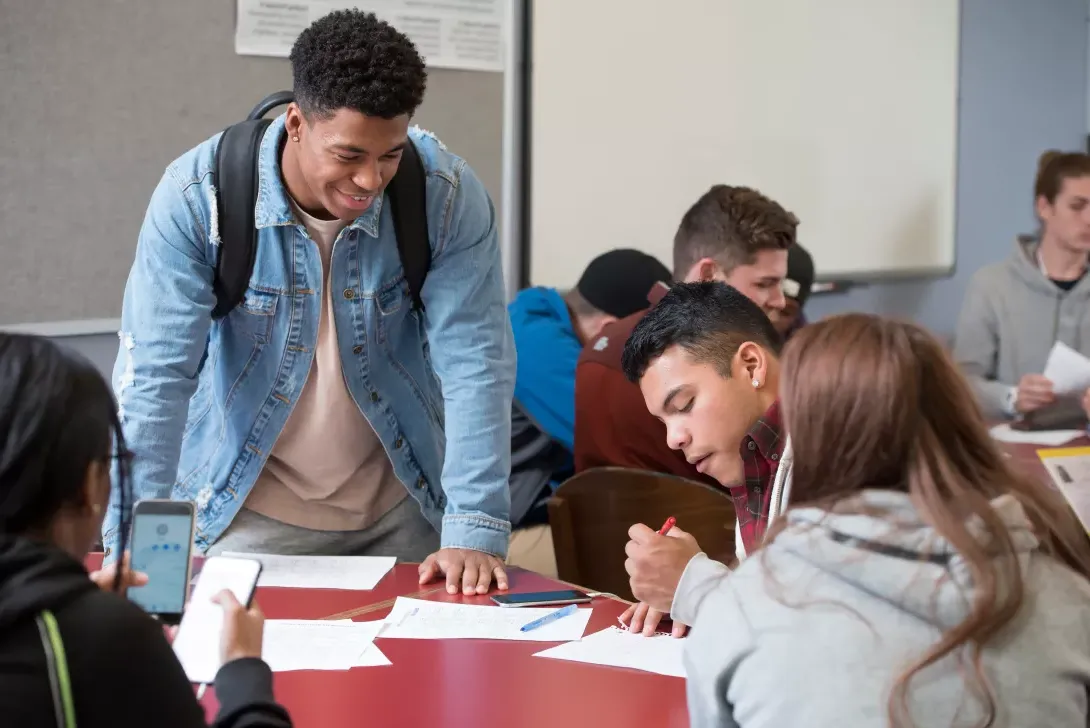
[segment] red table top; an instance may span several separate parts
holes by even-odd
[[[487,640],[408,640],[379,638],[376,643],[393,665],[337,671],[303,671],[274,674],[275,697],[290,710],[296,728],[358,728],[369,726],[408,728],[485,728],[534,727],[601,728],[608,726],[669,728],[689,725],[683,679],[630,670],[535,657],[531,656],[558,643]],[[363,613],[351,614],[402,596],[474,604],[492,604],[487,597],[447,596],[441,582],[419,587],[416,564],[399,564],[371,591],[259,588],[257,598],[268,619],[354,618],[359,621],[381,619],[389,612],[389,604]],[[512,593],[570,588],[565,583],[519,569],[509,569]],[[620,601],[598,597],[585,635],[610,627],[628,605]],[[202,700],[210,719],[217,706],[212,688]],[[88,556],[89,569],[101,563],[101,554]]]

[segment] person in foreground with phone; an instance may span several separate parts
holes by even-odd
[[[204,713],[158,622],[120,595],[124,589],[146,583],[146,576],[128,571],[126,558],[89,577],[81,561],[96,540],[111,491],[110,467],[116,460],[121,479],[126,478],[128,457],[109,387],[92,365],[39,337],[0,334],[0,713],[6,726],[41,726],[195,728],[206,725]],[[224,611],[223,664],[214,682],[220,711],[213,725],[219,728],[284,728],[292,725],[286,710],[273,700],[271,669],[260,659],[264,619],[258,608],[244,609],[228,591],[216,597]],[[124,533],[118,543],[124,552]]]
[[[693,728],[716,726],[776,727],[787,726],[963,726],[1086,728],[1090,714],[1090,540],[1058,492],[1015,471],[991,437],[971,389],[939,342],[919,326],[864,314],[847,314],[806,326],[784,349],[781,392],[784,421],[795,451],[791,508],[769,528],[760,547],[727,578],[713,580],[673,613],[693,627],[684,649],[689,713]]]
[[[790,442],[782,428],[778,399],[780,337],[764,311],[739,290],[720,282],[679,283],[637,324],[625,345],[622,363],[626,376],[640,386],[647,410],[665,424],[668,447],[681,451],[698,472],[711,476],[732,495],[736,513],[736,554],[739,561],[759,545],[769,524],[788,500],[792,459]],[[679,528],[668,529],[665,536],[653,531],[658,525],[635,524],[629,532],[633,540],[626,546],[626,565],[633,594],[642,601],[622,614],[622,622],[633,631],[654,634],[663,616],[685,600],[699,594],[704,584],[727,573],[727,565],[708,559],[695,559],[701,550],[694,538]],[[685,621],[675,619],[672,631],[677,638],[685,634]]]

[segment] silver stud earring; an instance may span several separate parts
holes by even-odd
[[[297,136],[292,136],[291,138],[293,142],[299,142],[300,140],[301,139]]]
[[[759,380],[755,379],[752,380],[752,386],[757,389],[760,385],[760,384]]]

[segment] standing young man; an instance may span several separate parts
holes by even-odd
[[[766,315],[773,315],[785,306],[783,283],[788,267],[788,248],[796,241],[797,218],[776,202],[751,188],[715,185],[685,213],[674,239],[674,279],[683,282],[723,281],[751,299]],[[627,380],[621,366],[622,351],[632,331],[646,313],[646,309],[605,327],[583,350],[576,373],[575,471],[602,466],[621,466],[667,473],[713,482],[699,474],[680,452],[667,447],[665,427],[648,412],[638,386]],[[647,299],[653,306],[666,294],[667,286],[655,286]]]
[[[422,583],[444,572],[449,592],[485,593],[493,580],[506,589],[503,561],[508,547],[510,419],[515,363],[492,203],[472,169],[429,134],[408,126],[426,90],[425,64],[409,39],[368,12],[342,11],[323,16],[299,36],[291,53],[295,102],[267,128],[259,152],[256,259],[243,302],[224,318],[213,320],[213,280],[220,246],[215,168],[219,134],[171,163],[151,199],[126,289],[115,381],[125,437],[134,455],[133,476],[139,496],[193,500],[198,506],[196,545],[200,550],[317,554],[382,554],[419,562]],[[417,311],[408,292],[386,189],[408,145],[414,145],[424,168],[430,263]],[[112,549],[125,516],[115,500],[104,529],[104,545]]]

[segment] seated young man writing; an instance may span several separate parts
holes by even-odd
[[[626,376],[639,385],[648,411],[665,424],[667,445],[680,452],[699,472],[709,475],[730,491],[737,512],[736,545],[739,560],[759,545],[771,518],[787,503],[791,462],[790,444],[783,429],[778,401],[780,337],[762,309],[739,291],[723,283],[679,283],[638,323],[624,347],[623,364]],[[728,572],[726,565],[707,559],[690,562],[701,550],[694,538],[677,527],[662,537],[646,525],[637,524],[630,531],[626,565],[633,593],[641,601],[621,617],[631,630],[652,634],[671,607],[700,594],[709,581]],[[682,636],[686,626],[674,623],[674,636]]]

